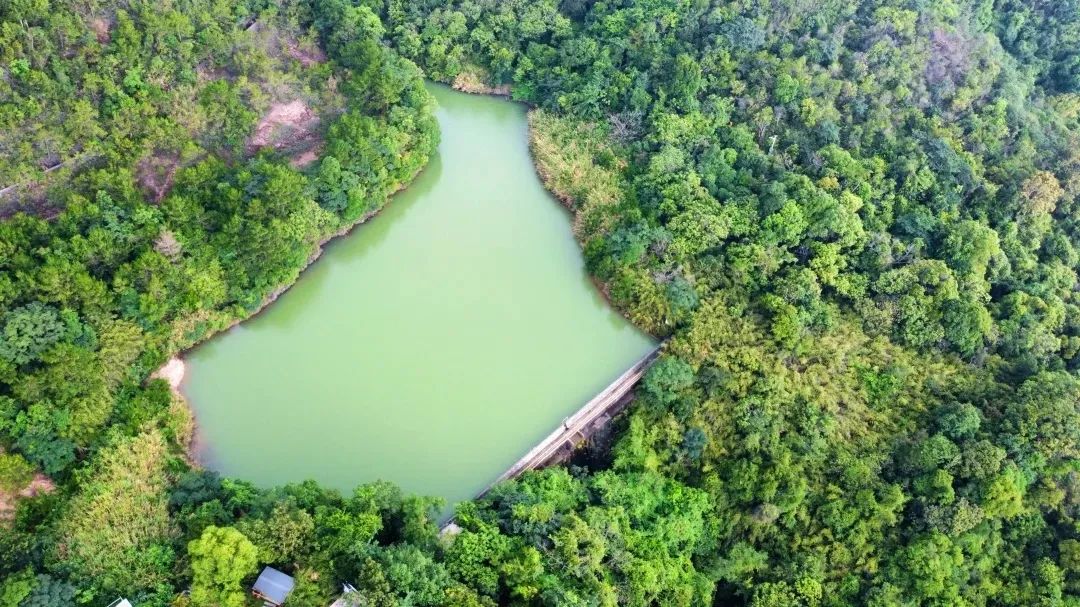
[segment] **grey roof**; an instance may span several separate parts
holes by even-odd
[[[266,599],[274,604],[281,605],[294,587],[294,582],[293,578],[277,570],[270,567],[265,567],[254,584],[253,590]]]
[[[356,597],[351,596],[358,591],[349,583],[343,583],[343,592],[329,607],[352,607],[358,604]]]

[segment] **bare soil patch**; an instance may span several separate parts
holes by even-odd
[[[320,116],[302,99],[294,99],[287,102],[274,103],[258,123],[248,145],[248,153],[254,153],[261,149],[269,148],[290,155],[292,166],[297,167],[307,166],[317,158],[321,140],[319,129],[321,122]]]
[[[184,360],[178,357],[173,357],[160,368],[150,375],[151,379],[162,379],[166,381],[174,391],[178,391],[182,383],[186,373],[186,366]]]
[[[110,29],[111,31],[111,26],[110,22],[103,18],[98,18],[92,19],[89,25],[94,32],[98,42],[103,44],[109,42],[111,38]]]
[[[182,162],[178,155],[170,153],[157,153],[143,159],[136,165],[136,178],[140,187],[152,202],[160,202],[172,187],[177,171],[182,167]]]
[[[322,147],[321,143],[309,149],[304,151],[291,157],[290,164],[293,168],[300,169],[307,167],[317,160]]]
[[[281,41],[282,49],[285,55],[300,62],[302,66],[307,67],[323,63],[327,61],[327,57],[324,51],[316,45],[306,45],[291,39],[286,39]]]
[[[0,188],[0,220],[22,212],[48,220],[55,218],[65,207],[62,195],[52,190],[60,190],[68,178],[71,171],[77,170],[87,163],[94,160],[95,156],[83,154],[67,161],[59,161],[55,159],[42,160],[43,173],[36,180],[15,184]]]
[[[50,493],[55,490],[55,486],[52,480],[43,474],[37,473],[27,487],[14,494],[10,494],[0,490],[0,525],[10,520],[14,515],[18,500],[24,498],[31,498],[44,493]]]
[[[326,62],[327,57],[324,51],[311,41],[303,41],[293,33],[285,31],[273,25],[268,25],[259,21],[255,21],[245,30],[259,36],[260,45],[267,50],[269,55],[280,59],[286,57],[297,61],[304,67],[309,67]]]
[[[286,136],[298,130],[303,130],[313,122],[317,122],[318,118],[303,100],[296,99],[285,103],[275,103],[259,122],[251,139],[250,145],[259,148],[279,144],[284,135]]]

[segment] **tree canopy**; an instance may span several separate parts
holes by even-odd
[[[1080,264],[1080,5],[1075,1],[923,0],[672,0],[313,0],[169,3],[31,0],[0,5],[0,211],[0,337],[0,498],[15,494],[41,472],[59,489],[18,500],[0,530],[0,605],[104,605],[122,593],[139,605],[241,605],[257,565],[271,564],[296,576],[295,605],[326,605],[347,581],[354,605],[442,605],[1059,606],[1080,605],[1080,311],[1077,287]],[[473,90],[505,91],[531,105],[530,140],[539,175],[569,209],[590,271],[612,303],[639,327],[668,341],[610,440],[573,466],[528,473],[457,509],[458,535],[439,539],[432,517],[438,503],[377,482],[343,495],[310,482],[267,490],[190,467],[182,455],[190,423],[164,383],[147,377],[162,361],[256,311],[297,276],[325,239],[375,212],[426,164],[439,138],[423,76]],[[320,109],[322,148],[302,167],[286,146],[256,145],[272,106],[291,100]]]

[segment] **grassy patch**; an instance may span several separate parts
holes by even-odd
[[[618,204],[625,189],[622,174],[625,161],[616,154],[603,127],[557,116],[542,110],[534,110],[529,114],[530,145],[537,170],[546,187],[570,209],[575,213],[574,232],[582,243],[590,237],[606,230],[618,217],[611,207]]]
[[[484,69],[474,65],[468,65],[452,81],[451,86],[456,90],[473,94],[484,94],[509,96],[511,92],[510,85],[506,84],[493,85],[490,74]]]

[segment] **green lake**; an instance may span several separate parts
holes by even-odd
[[[410,492],[441,496],[450,504],[472,497],[571,414],[653,347],[653,341],[611,310],[586,275],[581,251],[571,235],[571,215],[542,187],[528,152],[526,110],[521,104],[434,87],[442,136],[439,150],[423,173],[376,217],[330,245],[292,288],[256,317],[187,353],[188,373],[182,389],[197,415],[199,457],[207,467],[266,486],[312,478],[345,491],[361,483],[385,478]]]

